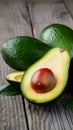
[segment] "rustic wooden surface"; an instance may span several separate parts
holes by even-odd
[[[51,2],[51,0],[47,3],[44,2],[44,4],[38,2],[32,3],[26,2],[25,1],[25,0],[4,0],[0,1],[0,49],[2,44],[6,39],[7,39],[14,36],[20,35],[24,35],[33,36],[38,38],[39,36],[39,34],[42,29],[43,28],[49,24],[54,23],[61,23],[70,26],[72,29],[73,27],[73,1],[71,0],[55,0]],[[64,91],[64,93],[56,100],[47,104],[43,105],[39,105],[33,104],[29,102],[24,98],[20,95],[21,96],[8,96],[0,95],[0,130],[73,130],[73,109],[68,110],[70,111],[65,111],[64,108],[64,106],[66,102],[71,96],[72,95],[68,92]],[[2,84],[6,83],[5,77],[7,73],[13,71],[13,69],[8,66],[3,60],[0,51],[0,84]]]

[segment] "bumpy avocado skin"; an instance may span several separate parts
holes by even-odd
[[[40,34],[40,38],[39,39],[43,42],[50,46],[51,47],[58,47],[63,48],[69,51],[69,52],[71,56],[72,59],[73,57],[73,30],[69,27],[65,25],[57,23],[53,23],[55,24],[50,24],[50,25],[45,27],[41,32]]]
[[[39,60],[33,64],[33,65],[29,67],[25,73],[25,74],[22,79],[21,84],[21,89],[22,93],[26,99],[30,101],[31,102],[38,103],[40,104],[49,102],[55,99],[62,93],[66,86],[68,80],[68,76],[70,63],[70,56],[68,52],[63,49],[57,48],[53,48],[44,55],[46,56],[44,56]],[[34,90],[33,89],[31,85],[31,78],[34,73],[35,72],[37,72],[35,71],[41,68],[48,68],[52,70],[53,71],[55,78],[56,76],[57,81],[56,85],[54,89],[45,93],[39,93]]]
[[[13,68],[17,70],[25,70],[31,65],[39,59],[48,51],[50,47],[37,39],[33,38],[34,37],[24,36],[20,36],[16,37],[9,39],[3,43],[1,50],[3,58],[8,65]]]

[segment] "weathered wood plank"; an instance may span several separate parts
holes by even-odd
[[[16,1],[18,0],[13,1],[15,0],[12,1],[4,0],[0,2],[0,43],[7,39],[8,38],[12,37],[16,35],[16,36],[19,35],[31,35],[31,29],[28,15],[26,11],[25,1],[23,0],[19,1],[21,0]]]
[[[31,7],[29,3],[29,5],[31,18],[32,23],[35,36],[35,37],[39,37],[40,31],[46,26],[52,23],[61,23],[69,26],[73,28],[72,19],[70,16],[69,12],[68,11],[64,6],[64,4],[60,3],[56,3],[54,4],[32,4]]]
[[[61,2],[63,0],[27,0],[28,4],[29,3],[41,4],[44,3],[42,4],[52,3]]]
[[[30,130],[45,130],[72,130],[73,128],[73,110],[70,110],[66,112],[64,110],[64,106],[67,100],[71,95],[72,94],[64,92],[58,99],[53,102],[49,103],[45,105],[36,105],[29,103],[26,99],[26,110],[28,119],[29,127]],[[33,26],[33,30],[34,36],[38,38],[41,30],[46,26],[49,24],[54,23],[61,23],[69,26],[73,28],[73,21],[68,11],[65,7],[63,3],[61,1],[60,3],[56,2],[57,3],[49,4],[29,4],[29,9],[31,22]]]
[[[65,7],[68,9],[70,14],[71,14],[71,15],[73,19],[73,0],[64,0]]]
[[[0,1],[0,49],[2,44],[6,39],[19,35],[32,35],[29,19],[28,14],[26,7],[25,1],[23,0],[13,0],[11,1],[7,0],[4,0]],[[9,97],[11,96],[6,96],[0,95],[0,130],[28,130],[27,122],[26,118],[26,114],[24,108],[23,101],[21,96],[15,96]],[[3,60],[0,51],[0,81],[0,85],[6,83],[5,77],[8,72],[12,71],[12,69],[8,66],[7,66]]]

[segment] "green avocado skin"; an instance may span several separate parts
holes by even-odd
[[[16,87],[20,89],[20,82],[15,81],[7,80],[9,84],[14,85],[12,86]]]
[[[18,37],[11,38],[4,42],[1,49],[2,54],[3,58],[8,65],[13,68],[17,70],[25,70],[31,65],[43,56],[50,48],[50,47],[39,40],[38,39],[27,36],[16,36]]]
[[[70,28],[68,26],[56,23],[55,23],[53,24],[52,24],[46,27],[42,30],[40,34],[40,38],[39,39],[43,42],[50,46],[51,47],[58,47],[63,48],[69,51],[69,52],[71,56],[72,59],[73,57],[73,30]]]

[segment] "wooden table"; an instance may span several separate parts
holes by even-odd
[[[49,0],[48,3],[44,2],[45,3],[38,2],[33,3],[25,2],[25,0],[1,0],[0,3],[0,47],[5,40],[11,37],[13,37],[19,35],[24,35],[33,36],[38,38],[39,36],[40,31],[46,26],[49,24],[54,23],[61,23],[67,25],[72,28],[73,28],[73,0]],[[71,96],[71,95],[68,91],[68,94],[65,90],[64,93],[56,100],[45,105],[35,105],[29,102],[24,98],[20,95],[21,96],[8,96],[0,95],[0,130],[73,130],[73,109],[71,109],[67,111],[64,110],[64,106],[66,102]],[[2,84],[6,83],[6,82],[5,78],[7,73],[13,71],[13,69],[8,66],[3,60],[0,51],[0,84]]]

